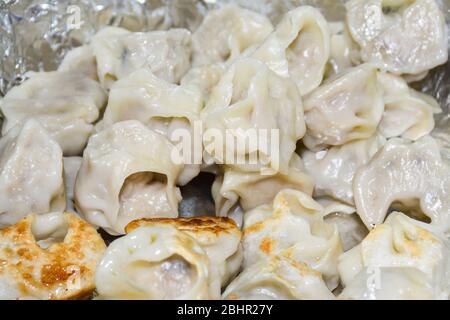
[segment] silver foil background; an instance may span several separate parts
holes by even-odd
[[[32,70],[54,70],[68,50],[88,41],[93,34],[104,25],[122,26],[132,31],[142,31],[160,29],[167,29],[171,27],[184,27],[194,31],[201,22],[206,12],[224,3],[236,3],[243,7],[265,14],[276,24],[285,12],[299,5],[312,5],[320,9],[328,21],[343,20],[345,15],[344,0],[121,0],[0,0],[0,54],[2,58],[0,66],[0,98],[12,87],[23,81],[25,72]],[[432,134],[443,143],[443,152],[450,160],[450,61],[434,70],[425,79],[413,86],[435,97],[441,105],[444,112],[436,116],[436,128]],[[450,32],[450,0],[438,0],[445,14]],[[81,25],[76,24],[78,17]]]

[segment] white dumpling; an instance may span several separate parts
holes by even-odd
[[[97,269],[95,280],[100,299],[220,299],[221,287],[239,268],[242,257],[240,253],[240,232],[234,223],[227,219],[206,217],[187,219],[159,219],[133,222],[127,229],[129,233],[125,236],[114,241],[108,248]]]
[[[313,179],[315,185],[314,190],[314,197],[328,196],[354,206],[353,193],[353,181],[354,175],[357,169],[368,162],[371,158],[386,141],[381,135],[375,135],[367,139],[352,141],[340,146],[334,146],[327,149],[315,152],[304,149],[301,155],[305,166],[305,170]]]
[[[61,148],[50,136],[44,128],[36,120],[28,120],[22,126],[16,126],[0,139],[0,228],[11,225],[15,223],[30,213],[35,213],[39,214],[54,211],[63,211],[66,205],[63,174],[63,157]]]
[[[205,133],[203,139],[205,151],[213,157],[216,163],[226,164],[238,169],[248,171],[258,171],[265,169],[286,173],[289,162],[296,148],[296,143],[304,134],[305,128],[301,98],[294,82],[288,78],[279,77],[261,62],[254,59],[239,59],[226,72],[213,90],[201,114],[205,129]],[[237,143],[227,141],[227,134],[237,141]],[[254,155],[254,163],[249,163]]]
[[[80,73],[72,71],[56,71],[52,72],[45,72],[29,73],[30,78],[20,85],[11,89],[0,103],[0,107],[5,119],[2,128],[2,135],[17,124],[28,118],[33,118],[38,120],[50,134],[60,145],[65,155],[76,155],[80,154],[93,130],[93,124],[98,118],[101,110],[105,105],[107,98],[105,93],[97,82]]]
[[[330,34],[327,22],[318,9],[308,6],[301,6],[286,13],[275,29],[260,46],[253,51],[250,55],[254,58],[264,61],[271,70],[283,77],[290,77],[296,83],[301,95],[305,95],[319,86],[323,78],[327,62],[330,55]]]
[[[353,0],[346,3],[347,15],[347,22],[352,36],[361,48],[362,60],[374,63],[377,67],[391,72],[395,74],[419,74],[446,62],[448,57],[447,46],[447,34],[444,16],[435,0]],[[386,9],[390,11],[385,13]]]
[[[182,162],[187,164],[179,178],[178,184],[184,185],[199,173],[200,169],[202,150],[201,130],[193,130],[197,120],[200,125],[200,112],[203,106],[202,95],[197,87],[172,84],[157,77],[148,69],[141,69],[114,83],[110,91],[108,103],[102,120],[96,128],[100,130],[120,121],[129,120],[138,120],[149,128],[163,135],[173,143],[180,146],[180,155]]]
[[[83,162],[77,176],[74,195],[77,212],[81,213],[91,224],[101,227],[111,234],[123,234],[125,226],[130,222],[137,219],[147,217],[176,217],[178,213],[178,204],[181,199],[179,189],[174,185],[183,166],[175,164],[171,158],[174,146],[163,136],[147,128],[136,120],[130,120],[117,123],[94,135],[90,139],[83,155]]]
[[[337,266],[338,258],[342,251],[342,245],[337,226],[324,222],[324,208],[305,193],[290,189],[284,189],[277,194],[271,205],[263,205],[245,213],[244,218],[243,238],[244,268],[250,267],[258,261],[276,255],[288,256],[295,261],[305,263],[311,268],[321,273],[324,279],[331,290],[337,287],[339,280]]]
[[[255,12],[241,8],[235,5],[225,5],[218,9],[209,11],[205,17],[202,23],[192,36],[193,52],[193,65],[198,66],[216,63],[231,62],[247,49],[261,43],[270,33],[274,29],[268,18]]]
[[[241,207],[245,212],[258,206],[271,203],[274,198],[279,191],[287,188],[299,190],[311,196],[313,189],[313,181],[305,172],[300,158],[296,154],[286,174],[279,173],[271,175],[263,175],[257,172],[253,173],[243,172],[225,166],[223,175],[217,176],[212,187],[212,195],[215,203],[216,215],[221,216],[226,216],[233,212],[237,207]]]
[[[91,45],[84,45],[79,47],[72,49],[65,55],[58,68],[58,71],[65,71],[80,72],[92,79],[97,81],[98,80],[96,60]]]
[[[373,135],[381,118],[384,108],[382,91],[377,81],[377,69],[370,64],[364,64],[354,68],[348,69],[323,83],[320,87],[309,94],[304,100],[305,119],[307,128],[307,132],[303,139],[304,145],[313,151],[328,145],[341,145],[356,139],[366,139]]]
[[[400,205],[405,207],[418,217],[425,215],[430,219],[432,224],[446,232],[450,232],[450,167],[441,157],[439,147],[435,140],[429,136],[425,136],[415,142],[404,139],[396,138],[390,139],[367,164],[358,169],[355,175],[353,184],[354,198],[358,214],[366,225],[371,228],[375,225],[382,223],[391,205]]]
[[[396,137],[400,136],[407,139],[416,140],[432,131],[434,127],[434,113],[441,113],[441,108],[434,98],[409,88],[406,82],[403,78],[387,73],[380,72],[378,75],[378,80],[383,90],[385,109],[380,123],[378,127],[378,131],[387,138]]]
[[[206,253],[210,262],[209,267],[209,290],[211,298],[216,299],[220,297],[221,288],[228,283],[240,270],[243,258],[241,242],[241,232],[233,220],[228,218],[220,217],[196,216],[198,217],[167,219],[162,218],[152,219],[142,219],[131,222],[126,228],[127,233],[132,232],[136,228],[149,226],[153,227],[174,226],[180,231],[192,237],[202,248]]]
[[[223,298],[229,300],[325,300],[333,300],[334,296],[328,288],[322,278],[320,273],[312,269],[307,265],[284,256],[273,256],[268,259],[262,260],[246,269],[228,286],[223,294]]]
[[[195,85],[202,92],[205,102],[208,99],[212,90],[218,83],[226,70],[225,64],[220,63],[216,63],[192,68],[187,72],[181,80],[181,86],[190,86]]]
[[[410,218],[399,212],[392,212],[384,224],[376,226],[360,244],[342,255],[339,260],[339,269],[342,281],[345,287],[341,297],[352,297],[355,293],[357,298],[379,299],[385,297],[401,299],[412,299],[432,292],[435,299],[443,296],[448,299],[450,291],[450,243],[442,233],[426,224]],[[374,283],[360,282],[369,279],[359,273],[368,273],[373,276]],[[394,283],[399,280],[398,286],[391,285],[383,286],[386,282],[385,277],[390,277]],[[365,290],[357,289],[361,285],[366,285]],[[389,270],[384,268],[397,268]],[[433,286],[433,291],[428,287]],[[416,290],[411,289],[415,286]]]
[[[57,212],[52,212],[41,215],[31,214],[15,224],[0,231],[0,259],[1,263],[0,282],[0,300],[6,300],[38,299],[45,300],[89,299],[95,288],[94,281],[95,270],[106,248],[104,241],[94,228],[74,214]]]
[[[331,34],[330,39],[330,55],[328,63],[327,77],[331,76],[331,75],[340,73],[344,70],[352,67],[359,64],[359,53],[357,47],[353,41],[346,25],[344,22],[338,21],[340,22],[335,22],[329,23],[330,27]]]
[[[324,207],[325,222],[336,225],[340,235],[344,252],[356,246],[365,238],[369,231],[356,212],[355,208],[351,206],[335,200],[323,197],[315,200]]]
[[[76,213],[73,202],[74,196],[74,190],[76,177],[79,170],[82,164],[83,158],[81,157],[63,157],[64,173],[64,180],[66,196],[66,207],[65,212],[71,212]]]
[[[117,80],[127,76],[138,69],[149,69],[158,77],[166,81],[173,83],[179,83],[182,77],[190,68],[191,48],[191,34],[188,30],[182,29],[171,29],[167,31],[131,32],[121,28],[112,27],[108,27],[99,31],[92,39],[91,44],[97,63],[98,77],[103,87],[108,88]]]

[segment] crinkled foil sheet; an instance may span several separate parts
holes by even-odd
[[[344,0],[128,0],[124,1],[113,0],[0,0],[0,54],[2,58],[0,66],[0,98],[12,87],[23,81],[25,72],[32,70],[54,70],[68,50],[88,41],[93,34],[104,25],[121,26],[133,31],[161,30],[173,27],[183,27],[194,31],[201,22],[206,12],[224,3],[234,3],[266,15],[276,24],[285,12],[300,5],[311,5],[320,9],[329,22],[343,20],[345,15]],[[436,128],[432,133],[442,144],[443,155],[450,160],[450,62],[435,69],[422,82],[414,84],[415,87],[435,97],[444,111],[436,117]],[[201,201],[202,183],[198,183],[185,192],[189,193],[188,201],[184,201],[186,212],[199,211],[214,211],[210,200]],[[447,19],[447,25],[450,26],[450,0],[439,0]]]

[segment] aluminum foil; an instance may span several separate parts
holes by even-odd
[[[68,50],[88,41],[93,34],[104,25],[112,25],[124,27],[132,31],[143,31],[176,27],[183,27],[194,31],[201,22],[206,12],[224,3],[235,3],[243,7],[265,14],[276,24],[285,12],[300,5],[311,5],[320,9],[329,22],[343,20],[345,15],[344,0],[45,0],[0,0],[0,55],[2,59],[0,66],[0,98],[12,87],[23,81],[25,72],[32,70],[54,70]],[[414,84],[415,87],[435,97],[444,111],[436,117],[436,130],[432,133],[443,145],[444,153],[450,160],[450,62],[435,69],[421,82]],[[450,31],[450,0],[438,0],[446,16]]]

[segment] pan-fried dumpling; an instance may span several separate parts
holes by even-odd
[[[231,62],[247,49],[261,43],[270,33],[274,29],[268,18],[255,12],[241,8],[235,5],[225,5],[218,9],[209,11],[199,28],[194,32],[192,37],[193,53],[193,65],[196,66],[218,63]]]
[[[383,224],[376,226],[360,244],[342,255],[339,262],[339,269],[342,282],[347,288],[342,292],[342,297],[367,298],[375,299],[386,297],[401,299],[409,299],[433,293],[436,298],[444,296],[448,299],[450,291],[450,244],[445,235],[429,225],[410,218],[399,212],[392,212]],[[368,273],[373,276],[374,283],[369,287],[368,282],[360,283],[368,278],[361,274]],[[381,286],[386,283],[386,277],[392,279],[393,283],[398,283],[398,287],[393,285]],[[364,290],[357,288],[363,285],[367,286]],[[395,268],[394,270],[385,268]]]
[[[93,123],[98,119],[100,111],[104,106],[107,98],[105,93],[97,82],[80,73],[72,71],[56,71],[52,72],[45,72],[29,73],[30,78],[20,85],[11,89],[0,103],[0,107],[5,118],[2,129],[2,135],[17,124],[28,118],[36,118],[60,145],[65,155],[76,155],[80,154],[93,130]]]
[[[240,250],[240,232],[236,226],[230,219],[210,217],[196,217],[177,219],[150,219],[142,221],[136,221],[127,226],[127,235],[114,241],[108,248],[97,269],[96,278],[96,286],[100,298],[107,299],[216,299],[220,298],[221,288],[239,269],[242,257]]]
[[[416,140],[432,131],[434,127],[434,113],[441,113],[441,108],[434,98],[409,88],[406,82],[403,78],[387,73],[380,72],[378,75],[378,80],[382,87],[384,92],[384,97],[385,109],[380,123],[378,127],[378,131],[387,138],[399,136],[407,139]]]
[[[94,289],[94,276],[96,267],[102,256],[106,247],[104,241],[94,228],[74,214],[53,212],[42,215],[31,214],[15,224],[0,231],[0,259],[1,263],[0,282],[0,299],[14,300],[19,299],[41,299],[45,300],[80,299],[89,298]]]
[[[285,256],[273,256],[268,259],[262,260],[246,269],[228,286],[223,294],[223,298],[229,300],[325,300],[329,300],[334,299],[334,296],[328,288],[322,278],[320,273],[312,269],[306,264],[294,260]]]
[[[312,150],[316,150],[328,145],[341,145],[356,139],[366,139],[373,135],[381,118],[384,108],[382,91],[377,82],[377,69],[368,64],[364,64],[347,70],[335,77],[330,79],[315,90],[304,99],[305,118],[307,131],[303,141],[306,147]]]
[[[58,68],[58,71],[65,71],[80,72],[92,79],[98,81],[97,68],[96,60],[91,45],[84,45],[73,49],[68,52],[67,53]]]
[[[347,15],[347,22],[351,35],[361,48],[362,60],[374,63],[377,67],[391,72],[395,74],[419,74],[446,62],[448,57],[447,46],[447,34],[444,16],[435,0],[353,0],[346,3]]]
[[[171,29],[167,31],[131,32],[124,29],[113,27],[108,27],[99,31],[93,38],[91,43],[97,63],[98,73],[98,77],[103,86],[109,89],[115,81],[129,75],[136,70],[144,68],[150,70],[158,77],[166,81],[173,83],[179,83],[182,77],[190,68],[191,48],[191,34],[188,30],[182,29]]]
[[[305,193],[290,189],[284,189],[277,194],[272,205],[263,205],[245,213],[244,218],[243,238],[244,268],[248,267],[260,260],[276,255],[288,256],[295,261],[305,263],[311,268],[321,273],[331,290],[337,287],[339,280],[337,266],[338,258],[342,251],[342,246],[340,236],[336,226],[324,222],[324,208]]]
[[[66,205],[63,174],[63,157],[61,148],[50,136],[40,123],[32,119],[25,122],[23,127],[17,126],[10,130],[5,137],[0,138],[0,229],[5,226],[12,225],[30,213],[45,213],[53,211],[63,211]]]
[[[153,227],[174,226],[180,231],[192,237],[202,248],[206,253],[210,261],[209,272],[209,289],[211,298],[216,299],[220,297],[221,288],[229,282],[237,273],[240,269],[243,257],[241,243],[241,232],[235,223],[230,218],[219,217],[197,216],[199,217],[169,219],[165,218],[145,219],[137,220],[130,223],[126,228],[127,233],[132,232],[136,228],[149,226]]]
[[[305,95],[319,86],[323,78],[327,62],[330,55],[330,34],[327,22],[318,9],[308,6],[301,6],[286,13],[275,29],[260,46],[250,55],[254,58],[264,61],[271,70],[283,77],[291,77],[297,85],[301,95]]]
[[[263,175],[259,173],[254,173],[242,172],[225,166],[223,175],[219,175],[214,182],[212,188],[212,194],[215,204],[217,216],[227,216],[235,210],[239,205],[244,211],[248,211],[258,206],[271,203],[277,193],[281,190],[287,188],[303,191],[303,192],[311,196],[313,189],[313,182],[310,176],[304,173],[304,169],[300,158],[295,154],[287,174],[279,173],[272,175]]]
[[[305,167],[306,172],[312,177],[315,184],[314,191],[314,197],[328,196],[354,206],[353,193],[353,181],[354,175],[357,169],[367,163],[371,158],[386,141],[381,135],[375,135],[367,139],[352,141],[340,146],[334,146],[328,149],[315,152],[307,150],[302,151],[302,157]]]
[[[406,207],[414,215],[420,217],[424,215],[431,219],[431,223],[445,232],[450,232],[450,167],[441,157],[439,147],[435,140],[428,135],[414,142],[398,138],[392,138],[385,145],[368,163],[357,170],[354,179],[354,198],[358,214],[366,225],[371,228],[375,225],[382,223],[391,205],[395,205],[401,208]]]
[[[151,129],[163,135],[173,143],[180,146],[180,152],[183,162],[187,164],[179,178],[178,184],[184,185],[199,173],[201,161],[196,158],[202,156],[202,145],[201,130],[194,131],[195,122],[200,120],[200,112],[203,106],[202,95],[197,88],[189,86],[181,86],[167,82],[157,77],[149,69],[141,69],[116,82],[110,91],[108,103],[102,120],[97,127],[100,130],[120,121],[136,119]],[[187,150],[182,147],[186,144],[193,149]]]
[[[203,140],[205,151],[213,157],[216,163],[225,164],[244,171],[258,171],[265,169],[287,173],[289,162],[295,150],[297,141],[304,135],[305,129],[301,99],[294,82],[288,78],[279,77],[261,62],[254,59],[239,59],[226,72],[213,90],[201,115],[204,122],[205,132]],[[229,141],[235,139],[237,144]],[[254,163],[250,163],[253,157]],[[227,134],[232,137],[227,138]]]
[[[147,128],[136,120],[130,120],[117,123],[94,135],[90,139],[83,155],[83,162],[77,176],[74,195],[76,208],[91,224],[101,227],[111,234],[123,234],[125,226],[130,222],[137,219],[147,217],[176,217],[178,213],[178,204],[181,199],[179,189],[175,187],[175,182],[183,166],[174,163],[171,158],[174,146],[163,136]]]
[[[66,196],[66,207],[65,212],[71,212],[76,213],[73,202],[74,196],[74,190],[76,177],[79,170],[82,164],[83,158],[81,157],[63,157],[64,175],[64,180]]]

